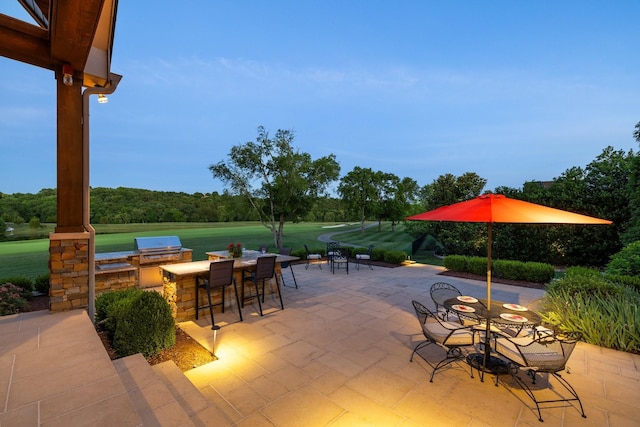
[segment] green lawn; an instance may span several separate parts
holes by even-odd
[[[133,250],[134,237],[169,235],[178,235],[184,247],[193,249],[193,260],[205,260],[207,251],[225,249],[229,243],[241,243],[249,249],[257,249],[259,245],[266,244],[273,248],[274,244],[272,234],[268,229],[256,222],[245,223],[168,223],[148,224],[94,225],[96,229],[96,253]],[[382,248],[410,252],[412,238],[404,232],[404,227],[399,224],[393,232],[390,223],[382,223],[382,229],[379,233],[376,225],[361,232],[359,224],[336,227],[341,224],[315,223],[285,224],[284,245],[291,247],[295,250],[302,249],[305,243],[311,248],[324,248],[325,244],[317,240],[319,236],[328,233],[342,233],[333,240],[367,247],[370,243]],[[32,240],[0,242],[0,279],[22,275],[33,278],[48,272],[49,248],[49,238]],[[46,230],[53,230],[53,226],[44,224]]]

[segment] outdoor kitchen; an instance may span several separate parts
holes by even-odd
[[[178,236],[155,236],[153,237],[135,237],[133,244],[133,250],[127,251],[100,253],[95,254],[95,282],[96,296],[108,290],[118,290],[132,287],[147,288],[162,287],[162,276],[159,266],[168,264],[192,262],[192,250],[183,247]]]

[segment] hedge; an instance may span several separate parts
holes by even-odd
[[[537,283],[549,283],[555,276],[555,270],[553,266],[548,264],[533,262],[526,262],[506,260],[492,260],[492,277],[513,280],[527,281]],[[463,272],[483,276],[487,273],[487,257],[472,257],[457,255],[450,255],[445,257],[443,261],[444,267],[451,271]]]

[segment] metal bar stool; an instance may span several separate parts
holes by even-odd
[[[238,309],[239,313],[240,321],[243,321],[241,307],[236,282],[233,275],[234,259],[211,262],[209,272],[208,278],[197,277],[195,302],[196,310],[196,321],[199,317],[199,313],[201,309],[208,308],[210,313],[212,328],[213,330],[215,326],[211,293],[211,289],[220,289],[221,293],[221,302],[214,305],[222,304],[222,313],[225,309],[225,291],[227,286],[233,285]],[[200,290],[207,290],[208,305],[200,305],[199,298]]]

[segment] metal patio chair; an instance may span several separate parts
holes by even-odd
[[[281,262],[280,265],[281,268],[280,273],[280,277],[282,281],[283,286],[287,286],[286,285],[284,278],[282,274],[283,270],[288,269],[290,270],[294,281],[295,288],[298,289],[298,287],[294,272],[292,266],[293,265],[289,262]],[[291,255],[291,253],[292,249],[288,247],[282,247],[278,252],[282,255]]]
[[[366,262],[370,269],[372,269],[371,261],[372,253],[374,246],[375,245],[369,245],[368,250],[366,253],[360,253],[355,255],[356,261],[356,269],[359,270],[360,264],[362,262]]]
[[[565,370],[566,364],[582,334],[578,332],[560,332],[549,335],[540,335],[534,339],[527,337],[514,338],[508,337],[498,337],[495,342],[495,349],[498,354],[509,360],[510,372],[513,379],[535,403],[538,414],[539,421],[543,421],[541,414],[541,405],[550,404],[555,407],[559,402],[568,402],[577,401],[583,418],[586,417],[581,401],[576,391],[559,372]],[[551,388],[550,381],[554,377],[571,396],[563,396],[554,390],[558,397],[557,399],[538,400],[534,392],[527,382],[518,375],[520,371],[524,371],[531,379],[531,385],[536,384],[536,377],[543,372],[549,375],[548,387]]]
[[[409,360],[413,362],[413,355],[418,354],[433,370],[429,381],[432,382],[436,372],[454,362],[464,360],[464,355],[461,348],[475,345],[475,334],[472,328],[449,322],[443,321],[435,314],[418,301],[413,300],[412,302],[416,315],[421,326],[422,332],[426,340],[416,345]],[[431,344],[436,344],[446,350],[446,356],[435,365],[428,361],[419,351],[419,350]],[[473,373],[471,370],[471,375],[473,378]]]

